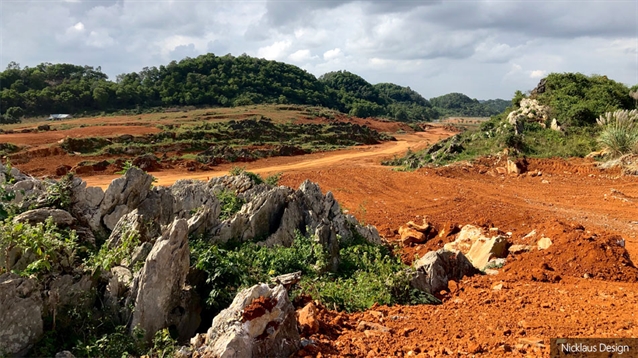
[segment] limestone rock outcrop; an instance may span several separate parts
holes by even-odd
[[[145,339],[149,342],[158,330],[172,326],[176,327],[181,340],[186,340],[193,335],[200,322],[199,312],[193,307],[197,302],[190,297],[193,293],[191,289],[185,285],[189,267],[188,226],[185,219],[177,219],[156,243],[146,259],[144,266],[135,278],[131,291],[130,302],[135,307],[131,323],[131,328],[139,327],[145,330]]]

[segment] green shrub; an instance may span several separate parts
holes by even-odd
[[[160,358],[169,357],[174,357],[176,350],[178,345],[176,340],[172,337],[168,329],[163,329],[155,333],[153,341],[153,346],[147,356]]]
[[[129,160],[125,162],[122,168],[123,169],[114,173],[120,175],[125,175],[131,168],[136,167],[131,163],[133,162]]]
[[[249,177],[253,183],[257,185],[263,183],[264,183],[264,179],[259,175],[255,173],[248,171],[244,168],[242,167],[234,166],[228,173],[232,176],[236,176],[244,174],[245,175]]]
[[[207,274],[206,287],[197,289],[207,292],[207,305],[217,311],[227,307],[240,289],[262,282],[269,282],[271,277],[298,271],[302,271],[302,280],[297,287],[290,292],[292,297],[301,294],[307,294],[329,306],[348,311],[355,311],[367,309],[375,303],[384,304],[404,304],[437,303],[435,298],[410,287],[410,269],[401,262],[400,258],[383,246],[371,244],[361,238],[341,243],[341,261],[337,272],[327,272],[329,257],[321,245],[313,239],[298,233],[291,247],[265,247],[252,243],[231,244],[224,247],[209,244],[202,240],[193,240],[191,247],[191,265]]]
[[[87,261],[87,267],[91,269],[94,272],[100,270],[108,272],[114,266],[122,264],[125,259],[130,259],[134,250],[141,244],[139,231],[130,227],[126,227],[123,231],[121,238],[118,244],[113,247],[111,247],[105,243],[96,254],[90,256]]]
[[[22,275],[41,274],[56,271],[71,271],[74,267],[78,245],[75,231],[60,230],[56,226],[51,216],[44,223],[40,223],[34,226],[27,223],[15,223],[10,220],[6,220],[0,224],[0,247],[3,251],[5,262],[0,263],[0,273],[12,271]],[[14,250],[19,250],[23,257],[31,258],[23,270],[14,271],[10,253]]]
[[[240,198],[233,191],[227,190],[222,190],[216,194],[216,196],[220,202],[221,210],[220,214],[219,219],[223,221],[231,217],[240,210],[245,202]]]
[[[129,334],[126,326],[118,326],[111,332],[95,336],[90,335],[80,342],[74,347],[73,352],[79,356],[86,357],[102,357],[115,358],[135,356],[141,356],[145,351],[146,345],[143,340],[143,331],[138,329],[133,331],[133,335]]]
[[[72,186],[73,174],[69,173],[59,180],[54,182],[47,183],[46,193],[44,206],[53,207],[69,211],[71,204],[71,190]]]
[[[15,198],[15,192],[7,190],[6,184],[0,181],[0,221],[3,221],[15,215],[17,211],[16,205],[10,202]]]
[[[272,186],[276,186],[278,185],[280,180],[283,173],[281,172],[280,172],[267,176],[264,180],[265,183]]]

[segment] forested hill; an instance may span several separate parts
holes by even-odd
[[[371,116],[385,116],[402,121],[428,121],[448,114],[471,116],[497,114],[499,110],[489,110],[481,103],[476,104],[451,110],[447,107],[440,107],[409,88],[387,83],[373,85],[357,75],[343,71],[327,73],[318,79],[313,75],[298,67],[284,63],[255,58],[244,55],[240,56],[207,54],[194,58],[189,58],[157,67],[147,67],[137,73],[130,73],[117,76],[116,81],[110,81],[99,67],[44,63],[33,67],[23,67],[12,62],[0,75],[0,113],[12,118],[59,113],[83,114],[127,110],[142,110],[155,107],[178,106],[234,106],[269,103],[320,105],[362,117]]]
[[[431,104],[436,107],[441,117],[455,116],[487,117],[501,113],[512,103],[510,101],[499,99],[483,101],[472,99],[466,95],[461,93],[452,93],[430,99]]]

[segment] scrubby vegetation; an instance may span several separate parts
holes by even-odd
[[[78,153],[90,155],[108,154],[113,155],[140,155],[148,153],[158,153],[177,152],[188,153],[199,163],[212,166],[227,162],[247,162],[262,158],[277,156],[289,156],[336,149],[363,144],[374,144],[393,139],[393,137],[365,126],[350,123],[318,124],[306,124],[276,123],[264,116],[257,118],[235,121],[206,123],[193,125],[184,125],[179,128],[164,126],[161,133],[139,136],[124,136],[108,138],[100,137],[66,138],[62,144],[62,148],[71,153]]]
[[[340,262],[338,272],[327,272],[327,255],[320,244],[310,237],[298,234],[291,247],[280,247],[268,248],[252,243],[231,243],[224,246],[210,245],[204,240],[192,240],[192,265],[207,274],[208,280],[198,288],[206,293],[209,309],[219,310],[229,305],[237,291],[260,282],[268,282],[274,276],[298,271],[302,271],[302,280],[292,292],[293,297],[299,295],[308,295],[322,302],[329,307],[350,312],[364,310],[376,303],[389,305],[398,304],[439,303],[436,298],[410,287],[409,282],[410,278],[409,267],[403,264],[398,255],[394,255],[387,247],[371,244],[360,238],[350,241],[340,241]]]
[[[635,126],[630,118],[635,118],[635,111],[630,112],[626,111],[635,107],[635,102],[630,95],[629,88],[604,76],[586,76],[581,74],[565,73],[563,74],[551,74],[545,79],[527,96],[517,90],[509,107],[502,113],[481,124],[477,130],[468,130],[419,152],[409,152],[403,157],[387,161],[383,164],[399,166],[405,169],[413,169],[428,165],[441,165],[460,160],[472,159],[478,156],[493,155],[506,150],[511,155],[537,157],[583,157],[602,147],[604,153],[617,156],[635,149]],[[524,111],[519,111],[523,98],[529,98],[535,105],[543,108],[543,113],[528,108]],[[512,117],[511,112],[517,112]]]
[[[226,107],[268,103],[321,106],[363,117],[372,116],[385,116],[401,121],[428,121],[447,114],[470,116],[495,114],[491,105],[484,105],[477,102],[468,107],[460,107],[453,110],[443,107],[439,110],[410,88],[387,83],[372,85],[357,75],[344,71],[328,73],[318,78],[298,67],[280,62],[254,58],[244,55],[239,56],[206,54],[195,58],[188,58],[157,67],[145,67],[139,72],[118,75],[115,82],[109,80],[99,67],[44,63],[33,67],[22,67],[12,62],[0,76],[0,124],[13,123],[23,116],[47,115],[51,113],[72,113],[77,115],[106,112],[127,111],[138,113],[160,107],[191,106],[219,106]]]

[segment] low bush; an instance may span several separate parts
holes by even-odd
[[[221,212],[219,218],[222,221],[230,218],[239,211],[245,202],[240,198],[233,191],[227,190],[223,190],[215,194],[220,202]]]
[[[76,232],[72,231],[61,230],[57,228],[51,216],[45,222],[34,225],[23,223],[15,223],[8,219],[0,224],[0,247],[3,251],[4,262],[0,263],[0,274],[12,271],[22,275],[40,274],[54,271],[59,272],[71,272],[75,266],[76,253],[78,248]],[[28,260],[22,264],[26,267],[14,268],[15,263],[10,260],[15,257],[9,253],[15,250],[20,251],[18,257]]]
[[[207,275],[205,287],[198,287],[199,292],[207,292],[207,305],[215,311],[221,310],[229,305],[237,292],[243,288],[262,282],[269,282],[271,277],[298,271],[302,271],[302,280],[297,287],[290,292],[293,297],[300,294],[309,295],[330,307],[350,312],[364,310],[376,303],[389,305],[400,304],[438,303],[438,299],[410,287],[411,272],[409,267],[402,263],[399,257],[384,246],[372,244],[361,238],[341,243],[340,255],[341,259],[337,272],[327,272],[327,266],[329,257],[320,244],[313,239],[299,233],[291,246],[267,248],[253,243],[229,244],[224,247],[209,244],[204,240],[194,240],[191,244],[191,262],[193,266]]]

